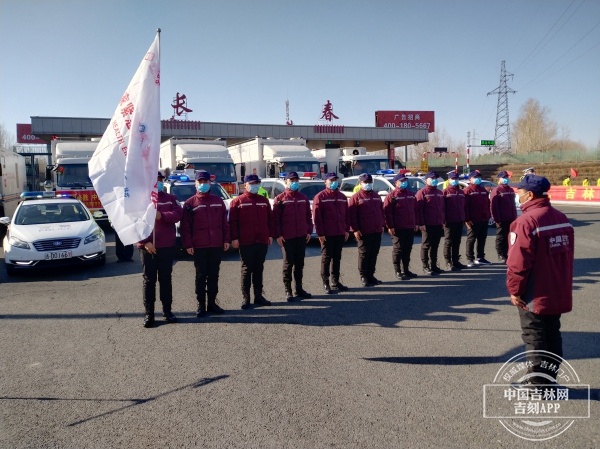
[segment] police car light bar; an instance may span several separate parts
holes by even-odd
[[[38,191],[36,192],[23,192],[20,196],[21,198],[26,199],[52,198],[59,197],[63,195],[58,194],[58,196],[55,192],[51,191],[50,192],[42,191]],[[67,196],[69,195],[65,195],[63,196]]]
[[[281,178],[283,178],[288,174],[284,172],[280,173],[279,176]]]
[[[379,175],[388,174],[393,174],[395,173],[393,169],[386,169],[384,170],[379,170],[375,173]]]
[[[186,175],[170,175],[168,179],[174,181],[188,181],[191,179]]]

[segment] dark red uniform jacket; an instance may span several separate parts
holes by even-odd
[[[443,194],[445,203],[445,223],[461,222],[465,222],[465,212],[466,198],[464,192],[457,186],[449,186],[443,190]]]
[[[229,220],[231,240],[239,240],[239,245],[247,245],[256,243],[269,244],[268,237],[275,237],[275,233],[273,217],[271,206],[268,199],[260,195],[251,193],[246,191],[231,202],[230,209]]]
[[[491,209],[491,215],[495,222],[514,221],[517,217],[517,213],[515,201],[515,192],[512,187],[505,185],[499,185],[497,188],[493,189],[490,195]]]
[[[229,225],[227,219],[227,212],[225,204],[221,198],[210,193],[197,193],[185,202],[183,209],[183,216],[180,227],[180,232],[183,248],[207,248],[222,247],[224,243],[230,243],[230,238]]]
[[[445,221],[445,212],[444,195],[437,187],[427,186],[417,192],[416,197],[416,218],[418,226],[427,225],[443,225]]]
[[[416,198],[412,191],[405,189],[395,188],[386,198],[383,205],[386,226],[391,229],[413,229],[416,224],[416,216],[415,212],[416,208]]]
[[[474,184],[469,184],[463,191],[466,196],[465,219],[466,222],[470,221],[474,223],[484,222],[488,222],[490,218],[490,206],[489,195],[486,189],[480,185],[478,186]]]
[[[309,198],[300,192],[287,189],[275,198],[273,208],[273,215],[275,230],[275,237],[283,236],[284,240],[301,237],[306,238],[306,235],[312,233],[313,228]]]
[[[373,191],[367,192],[361,188],[361,190],[354,194],[349,200],[348,209],[350,225],[353,232],[359,231],[363,234],[379,233],[383,232],[384,223],[383,206],[383,202],[379,194]]]
[[[330,236],[343,235],[350,230],[350,225],[348,211],[348,199],[337,189],[331,189],[327,188],[315,195],[313,202],[313,219],[316,232],[318,236]]]
[[[137,243],[138,248],[143,247],[145,243],[154,241],[155,248],[163,248],[175,246],[176,242],[176,228],[175,224],[181,220],[182,216],[182,209],[177,202],[176,196],[162,191],[158,192],[157,205],[157,211],[161,213],[161,219],[155,221],[155,227],[153,232],[155,236],[151,233],[149,237]]]
[[[574,261],[574,230],[567,217],[562,213],[551,206],[547,198],[531,200],[522,206],[523,214],[510,225],[510,243],[507,262],[507,287],[509,294],[520,296],[527,304],[527,308],[534,313],[545,315],[563,314],[572,310],[573,269]]]

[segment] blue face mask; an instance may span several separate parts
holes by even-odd
[[[473,181],[475,185],[480,185],[482,181],[482,179],[478,177],[473,179],[475,180]]]
[[[164,183],[162,181],[158,181],[157,184],[157,186],[158,192],[162,192],[164,188]]]
[[[197,187],[198,192],[203,193],[207,193],[210,189],[210,184],[208,183],[201,183],[203,184],[198,184]]]
[[[295,191],[297,191],[299,187],[299,182],[295,181],[297,182],[290,182],[289,186],[290,190]]]
[[[362,183],[362,188],[366,191],[372,191],[373,187],[373,184],[371,183],[364,183],[363,185]]]
[[[408,186],[408,182],[406,181],[404,181],[400,183],[400,188],[402,189],[406,189]]]
[[[331,181],[329,187],[329,188],[333,190],[337,189],[339,185],[338,181]]]
[[[432,179],[430,183],[430,184],[432,187],[436,187],[438,183],[438,180],[436,179]]]
[[[257,194],[260,188],[260,184],[250,184],[248,187],[249,192],[253,194]]]
[[[509,179],[507,178],[502,178],[501,183],[505,185],[509,183]]]
[[[449,184],[453,186],[457,186],[458,184],[458,180],[454,179],[450,179],[452,180],[449,180]]]

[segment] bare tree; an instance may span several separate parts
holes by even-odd
[[[7,128],[6,127],[2,122],[0,125],[0,147],[4,148],[5,149],[12,150],[13,146],[16,145],[16,140],[13,134],[8,132]]]
[[[513,146],[515,153],[525,153],[541,151],[544,152],[560,149],[560,140],[556,139],[558,132],[558,125],[549,119],[550,111],[549,107],[541,107],[539,101],[530,97],[522,106],[517,120],[513,125]]]

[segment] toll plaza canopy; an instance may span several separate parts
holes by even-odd
[[[428,141],[428,129],[389,128],[377,127],[355,127],[340,125],[275,125],[253,124],[223,123],[177,120],[162,120],[162,142],[172,137],[181,138],[222,139],[227,141],[228,145],[246,141],[255,137],[290,138],[294,137],[306,139],[309,149],[332,147],[364,147],[369,151],[374,151],[409,145]],[[103,118],[42,117],[31,116],[32,132],[35,136],[49,143],[53,137],[60,138],[79,138],[83,139],[101,137],[110,123],[110,119]],[[389,155],[393,158],[391,151]]]

